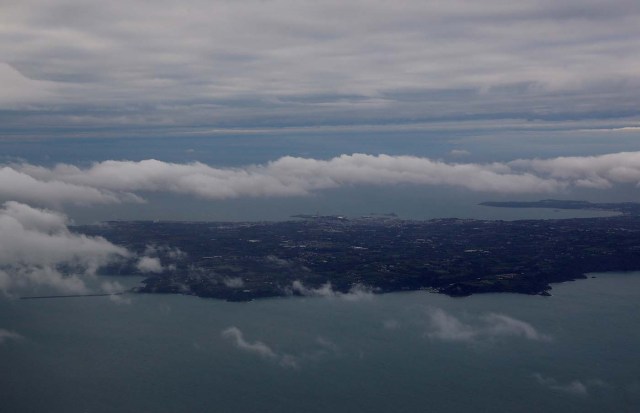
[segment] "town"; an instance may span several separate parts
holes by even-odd
[[[464,296],[477,293],[502,292],[549,295],[550,284],[584,278],[589,272],[640,270],[640,216],[629,211],[629,204],[622,204],[625,209],[620,216],[576,219],[504,221],[462,219],[440,219],[425,221],[401,220],[392,214],[354,218],[302,215],[286,222],[157,222],[145,221],[111,222],[94,226],[79,226],[74,229],[89,235],[99,235],[138,254],[150,254],[161,262],[161,270],[147,275],[137,293],[175,293],[237,301],[292,295],[309,295],[322,289],[344,294],[357,290],[378,293],[424,289],[453,296]],[[102,270],[104,274],[141,275],[133,260],[110,265]],[[614,211],[616,204],[608,204]]]

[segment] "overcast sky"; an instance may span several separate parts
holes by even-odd
[[[152,127],[172,131],[214,128],[258,129],[262,128],[420,124],[438,121],[516,120],[523,123],[568,121],[610,128],[636,126],[640,98],[640,3],[636,0],[559,0],[337,1],[270,0],[221,1],[199,0],[169,1],[4,0],[0,11],[0,132],[5,136],[63,132],[87,133],[97,127],[124,130]]]

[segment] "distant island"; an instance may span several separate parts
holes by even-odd
[[[640,215],[640,204],[631,202],[617,203],[594,203],[586,201],[562,200],[547,199],[538,201],[529,202],[511,201],[497,202],[493,201],[480,203],[479,205],[495,207],[512,208],[539,208],[562,209],[585,210],[612,211],[627,215]]]
[[[378,293],[426,289],[451,296],[501,292],[548,295],[550,284],[584,278],[588,272],[640,270],[640,205],[628,203],[614,204],[594,204],[586,202],[545,200],[536,202],[487,202],[483,205],[506,207],[539,207],[583,209],[603,209],[621,212],[619,216],[595,218],[505,221],[462,219],[438,219],[426,221],[402,220],[390,214],[357,218],[338,216],[301,215],[295,220],[280,222],[110,222],[100,225],[75,227],[82,233],[102,236],[139,254],[150,254],[159,260],[163,269],[144,280],[136,292],[184,294],[235,301],[247,301],[259,298],[318,294],[329,291],[335,294],[363,291]],[[141,274],[134,261],[124,261],[104,269],[105,274]]]

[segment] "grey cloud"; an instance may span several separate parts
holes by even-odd
[[[296,368],[298,367],[298,362],[296,357],[288,354],[280,354],[275,352],[271,347],[260,341],[250,342],[245,339],[243,333],[239,328],[232,326],[222,331],[222,337],[233,342],[235,346],[242,350],[259,356],[263,358],[273,360],[283,367]]]
[[[636,111],[640,81],[637,69],[640,7],[635,1],[617,0],[606,2],[568,0],[563,2],[526,0],[510,4],[497,0],[458,0],[449,2],[408,0],[400,4],[376,1],[253,1],[233,2],[190,0],[181,3],[143,1],[88,3],[78,0],[49,1],[33,0],[6,4],[0,17],[0,46],[5,64],[0,71],[0,80],[27,85],[5,95],[0,104],[42,116],[43,109],[68,126],[122,123],[128,125],[162,123],[167,126],[197,124],[258,125],[275,118],[287,124],[358,122],[365,118],[401,121],[419,116],[458,116],[512,112],[532,117],[576,111],[588,113]],[[416,91],[432,91],[441,96],[416,101],[406,97]],[[470,97],[456,98],[454,91],[470,90]]]
[[[576,380],[566,383],[562,383],[552,377],[543,376],[541,373],[534,373],[533,377],[539,384],[552,390],[583,397],[589,395],[589,391],[595,388],[605,388],[609,386],[601,380],[597,379],[585,380],[587,381]]]
[[[451,314],[439,308],[432,308],[427,311],[428,321],[428,327],[426,336],[432,339],[447,341],[472,343],[481,340],[510,337],[518,337],[536,341],[549,341],[550,337],[539,332],[530,324],[505,315],[492,313],[480,316],[474,317],[468,322],[463,321]]]
[[[275,363],[279,366],[283,367],[296,369],[301,367],[304,363],[321,361],[327,357],[332,356],[337,356],[341,354],[339,346],[332,341],[324,337],[318,336],[308,350],[292,354],[276,351],[270,346],[259,340],[252,342],[246,340],[243,333],[239,328],[233,326],[226,329],[221,332],[222,337],[235,345],[238,349],[257,356]]]
[[[85,292],[86,288],[83,278],[93,276],[98,268],[114,260],[130,257],[130,253],[125,249],[112,244],[101,237],[91,237],[74,233],[69,230],[66,217],[56,212],[33,208],[27,205],[11,201],[4,204],[0,211],[0,291],[6,294],[11,294],[17,290],[45,285],[66,292]],[[58,268],[65,267],[70,274],[63,274]]]
[[[10,340],[18,340],[23,339],[23,336],[13,331],[8,330],[0,328],[0,345]]]
[[[26,164],[14,164],[0,168],[0,197],[7,199],[27,199],[45,203],[71,203],[142,202],[142,198],[135,193],[154,192],[165,192],[190,195],[208,199],[225,199],[243,197],[303,196],[326,189],[358,185],[396,185],[403,184],[452,186],[474,191],[515,194],[560,192],[573,187],[582,187],[606,189],[619,184],[640,184],[640,152],[622,152],[607,155],[542,159],[522,159],[504,163],[453,163],[411,156],[368,155],[362,154],[343,155],[326,160],[286,156],[266,164],[245,166],[240,168],[217,168],[201,163],[178,164],[155,160],[131,161],[104,161],[83,169],[72,165],[62,164],[49,168]]]
[[[596,188],[608,188],[617,183],[638,185],[640,181],[640,154],[636,152],[622,152],[620,153],[583,157],[562,157],[544,160],[540,159],[526,160],[517,160],[509,163],[513,168],[531,171],[537,174],[559,180],[571,180],[577,186]]]
[[[0,168],[0,198],[50,205],[60,205],[66,203],[85,204],[105,204],[126,201],[142,202],[141,199],[131,194],[114,194],[107,190],[99,190],[88,186],[72,184],[54,180],[50,180],[45,182],[34,178],[27,173],[20,172],[10,167],[7,166]]]

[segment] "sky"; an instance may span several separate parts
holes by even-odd
[[[6,0],[0,14],[0,132],[4,139],[15,137],[158,135],[241,133],[323,130],[337,132],[348,130],[428,130],[435,127],[472,129],[501,122],[529,130],[545,128],[633,131],[638,125],[640,72],[640,4],[634,0],[523,0],[379,1],[375,0],[337,1],[260,0],[232,1],[162,1]]]

